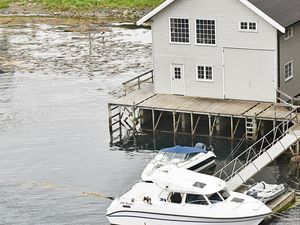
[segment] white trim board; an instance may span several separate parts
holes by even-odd
[[[168,6],[176,0],[167,0],[161,4],[153,10],[151,11],[139,20],[138,20],[136,24],[138,25],[136,26],[139,26],[146,22],[147,21],[162,10]]]
[[[247,0],[239,0],[239,1],[255,13],[262,18],[267,22],[278,30],[283,33],[285,33],[285,28],[277,22],[267,15],[262,11],[255,6]],[[158,13],[167,7],[176,0],[167,0],[147,14],[139,20],[138,20],[136,24],[139,26],[141,25],[150,19]]]

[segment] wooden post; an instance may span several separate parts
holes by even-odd
[[[119,140],[121,143],[122,139],[122,118],[121,107],[118,107],[119,111]]]
[[[110,144],[113,144],[113,138],[112,123],[112,117],[111,112],[112,114],[111,109],[111,104],[108,104],[108,109],[109,121],[109,125],[110,139]]]
[[[173,140],[175,146],[176,144],[176,114],[174,109],[173,112],[173,132],[174,136],[173,134]]]
[[[191,127],[191,133],[193,136],[193,127],[194,129],[193,120],[193,112],[190,113]]]
[[[155,125],[155,111],[153,107],[152,109],[152,127],[154,132],[156,128]]]
[[[233,116],[230,117],[231,122],[230,120],[231,124],[231,139],[234,139],[234,125]]]
[[[209,112],[208,116],[209,122],[208,120],[209,124],[209,136],[213,135],[212,134],[211,129],[212,126],[210,125],[212,125],[211,120],[211,115]]]

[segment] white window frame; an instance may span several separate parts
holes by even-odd
[[[293,60],[289,62],[284,65],[284,76],[285,82],[289,81],[290,80],[294,77],[294,60]],[[291,75],[288,77],[286,77],[286,66],[288,65],[291,64]]]
[[[203,82],[214,82],[214,66],[212,65],[208,65],[200,64],[196,66],[196,81]],[[212,79],[207,79],[206,76],[206,67],[211,67],[212,69]],[[204,67],[204,78],[202,79],[198,77],[198,67]]]
[[[238,23],[239,31],[244,32],[251,32],[255,33],[258,32],[258,22],[256,21],[241,21]],[[256,24],[256,28],[255,30],[248,28],[250,27],[250,23],[254,23]],[[241,29],[241,24],[243,23],[247,23],[247,29]]]
[[[190,18],[184,17],[169,17],[169,43],[171,44],[186,45],[190,45],[191,41],[191,23]],[[189,42],[172,42],[171,31],[171,19],[186,19],[188,20],[189,28]]]
[[[286,29],[286,33],[284,35],[284,40],[288,40],[294,37],[294,31],[293,27],[290,27]],[[289,32],[290,30],[290,34]],[[289,36],[286,36],[287,35]]]
[[[195,45],[204,46],[210,46],[214,47],[217,46],[217,23],[216,19],[212,19],[208,18],[204,19],[196,18],[194,21],[195,25],[194,23],[195,34],[194,39],[195,37]],[[215,22],[215,44],[209,44],[197,43],[197,20],[210,20]]]

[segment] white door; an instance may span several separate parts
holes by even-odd
[[[230,48],[224,48],[224,97],[228,99],[240,99],[245,100],[266,101],[273,102],[275,99],[275,86],[274,82],[276,70],[275,60],[275,56],[274,51],[264,50],[236,49]]]
[[[184,78],[184,65],[182,64],[172,64],[171,67],[171,72],[172,78],[171,76],[172,88],[172,94],[179,95],[184,95],[185,91]]]

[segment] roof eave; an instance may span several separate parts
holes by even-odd
[[[242,3],[255,13],[258,15],[270,24],[278,30],[283,33],[285,33],[285,27],[284,27],[270,17],[254,5],[247,0],[240,0],[241,4]]]
[[[136,26],[139,26],[146,22],[155,15],[168,6],[173,2],[176,0],[167,0],[161,4],[157,7],[151,11],[139,20],[138,20],[136,24],[138,25]]]

